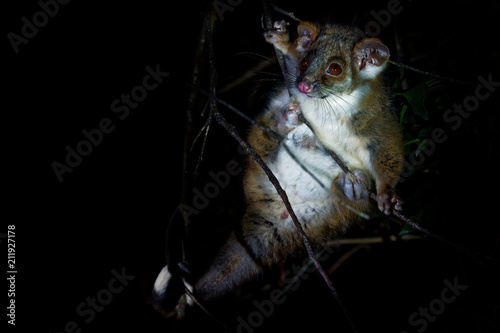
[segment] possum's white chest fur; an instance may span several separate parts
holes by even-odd
[[[327,192],[330,188],[332,182],[338,175],[341,171],[332,158],[328,153],[317,145],[317,139],[311,131],[305,124],[301,124],[290,132],[282,144],[287,146],[291,154],[282,147],[275,162],[275,166],[278,178],[289,195],[291,201],[300,204],[308,202],[320,201],[329,196]],[[319,182],[328,190],[323,189]]]
[[[364,170],[369,160],[369,153],[366,148],[366,144],[353,133],[348,123],[350,118],[357,110],[359,95],[355,94],[327,98],[322,100],[308,98],[303,94],[295,96],[295,101],[300,105],[300,111],[314,130],[314,134],[306,124],[300,124],[289,132],[283,141],[275,160],[270,161],[270,167],[285,191],[299,219],[314,224],[327,220],[335,206],[334,199],[330,190],[333,183],[343,172],[331,156],[323,147],[326,147],[336,152],[351,170]],[[288,94],[282,93],[271,104],[272,109],[282,109],[289,101]],[[283,225],[292,225],[291,219],[287,218]]]
[[[333,181],[339,176],[342,171],[326,151],[317,146],[317,139],[311,131],[305,124],[301,124],[291,131],[283,142],[276,159],[270,166],[285,191],[292,206],[301,223],[316,225],[328,220],[335,206],[330,190]],[[278,219],[282,227],[293,229],[293,223],[290,217],[284,219]],[[290,152],[284,149],[285,144]]]
[[[302,113],[314,130],[316,136],[323,145],[336,153],[350,169],[365,170],[370,161],[370,156],[365,140],[354,133],[351,126],[349,126],[350,119],[359,109],[359,102],[362,96],[366,93],[365,88],[360,88],[350,94],[331,95],[323,99],[312,99],[302,94],[296,96],[301,108]]]

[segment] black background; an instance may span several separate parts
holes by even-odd
[[[204,4],[189,1],[163,2],[69,2],[15,54],[7,36],[10,31],[20,35],[23,15],[32,21],[32,15],[41,9],[35,0],[3,8],[5,80],[3,106],[5,224],[16,224],[17,267],[16,296],[16,330],[33,325],[40,332],[62,332],[68,321],[75,321],[83,332],[120,331],[163,332],[221,328],[204,314],[194,311],[192,322],[180,324],[163,318],[151,309],[149,294],[155,277],[164,264],[166,224],[179,203],[181,189],[184,119],[193,65],[197,60],[194,56],[203,21]],[[500,311],[497,273],[438,241],[427,241],[374,245],[353,255],[331,277],[360,332],[416,332],[408,323],[408,316],[440,295],[445,279],[470,286],[425,332],[498,332]],[[416,126],[444,128],[450,138],[427,159],[424,167],[401,186],[409,217],[425,208],[426,226],[456,243],[498,257],[498,91],[455,131],[442,121],[442,110],[431,110],[429,121],[415,120]],[[405,1],[402,13],[394,16],[380,35],[393,51],[395,32],[401,38],[405,63],[462,80],[477,82],[478,74],[500,82],[497,25],[499,5],[489,1]],[[272,49],[262,40],[260,22],[262,10],[260,1],[245,0],[216,23],[214,41],[220,87],[230,82],[260,61],[259,55],[272,56]],[[350,332],[344,318],[319,276],[313,275],[266,320],[260,331],[283,329],[316,331],[325,326],[331,331]],[[312,1],[291,4],[282,1],[277,3],[302,19],[317,20],[333,19],[363,27],[372,18],[369,11],[385,9],[388,1],[354,1],[350,4]],[[193,239],[200,242],[199,249],[210,248],[212,233],[220,227],[217,222],[228,218],[232,210],[241,211],[242,204],[238,181],[234,181],[195,222]],[[67,145],[74,147],[83,139],[82,130],[96,128],[102,118],[110,118],[116,128],[60,183],[50,165],[55,161],[64,163]],[[219,125],[212,125],[197,184],[205,185],[207,172],[223,170],[228,160],[240,160],[235,144]],[[170,74],[122,121],[109,108],[113,101],[142,83],[146,66],[157,67]],[[108,286],[113,269],[136,277],[88,324],[75,311],[78,305]],[[264,81],[252,81],[220,96],[253,116],[269,85]],[[231,327],[237,326],[236,318],[253,312],[252,299],[263,300],[269,292],[256,290],[249,299],[230,299],[237,304],[215,304],[213,312]],[[474,92],[474,87],[447,83],[441,94],[449,108]],[[248,125],[224,109],[228,119],[244,134]],[[424,79],[420,73],[409,75],[410,87]],[[196,122],[204,106],[201,101],[195,108]],[[201,148],[198,142],[191,159],[195,161]],[[279,74],[277,65],[265,70]],[[338,256],[351,249],[345,246]]]

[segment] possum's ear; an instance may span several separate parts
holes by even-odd
[[[299,24],[297,28],[298,35],[299,35],[297,39],[297,46],[303,50],[308,49],[309,46],[316,40],[318,33],[319,29],[317,25],[311,22],[308,22],[304,21]]]
[[[353,57],[357,65],[361,75],[368,77],[374,77],[383,70],[383,68],[390,56],[390,51],[379,39],[371,38],[366,38],[357,43],[354,48]]]

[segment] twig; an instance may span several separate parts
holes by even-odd
[[[424,239],[420,236],[408,234],[398,236],[392,235],[388,238],[382,237],[370,237],[356,238],[338,239],[327,242],[325,246],[351,245],[354,244],[366,244],[364,245],[373,244],[378,244],[390,241],[390,242],[420,240]]]
[[[230,104],[223,100],[201,89],[201,88],[190,85],[192,88],[200,90],[201,93],[208,97],[216,100],[220,104],[226,107],[253,125],[257,127],[265,134],[280,141],[282,146],[289,155],[303,170],[305,172],[323,189],[337,201],[341,205],[352,211],[352,212],[365,219],[371,219],[368,215],[356,209],[347,203],[343,198],[339,197],[328,187],[323,184],[319,178],[306,167],[290,149],[283,141],[286,137],[268,127],[263,126],[253,119],[249,117],[244,113]],[[318,142],[322,148],[328,151],[320,142]]]
[[[328,276],[320,264],[315,257],[308,238],[299,222],[297,217],[290,203],[286,193],[275,176],[254,149],[245,142],[234,128],[234,126],[228,123],[220,113],[215,108],[213,112],[218,123],[222,125],[245,150],[260,166],[266,174],[278,193],[284,203],[286,208],[290,215],[299,234],[302,239],[309,257],[322,277],[344,313],[354,331],[357,332],[357,331],[351,319],[344,306],[336,289],[331,282]]]
[[[263,0],[263,7],[265,20],[266,28],[269,29],[273,28],[273,23],[272,21],[269,7],[273,5],[271,1],[267,0]],[[282,72],[284,78],[286,78],[287,71],[284,57],[280,50],[274,46],[275,53]],[[285,80],[286,82],[289,80]],[[288,91],[290,90],[289,88]]]
[[[313,264],[312,260],[308,260],[302,267],[294,276],[284,287],[282,290],[285,293],[292,289],[292,285],[293,287],[305,273]],[[321,257],[327,251],[325,246],[314,256],[317,258]]]
[[[191,148],[191,151],[194,147],[194,145],[204,132],[204,135],[200,152],[197,163],[195,169],[193,173],[193,178],[197,177],[199,167],[201,163],[202,162],[208,136],[208,135],[212,121],[213,116],[211,112],[208,117],[206,122],[202,128],[193,142],[193,144]]]
[[[500,262],[499,259],[488,256],[483,255],[458,245],[440,236],[421,226],[410,219],[404,215],[399,211],[393,208],[391,214],[398,218],[401,221],[405,223],[431,237],[470,256],[475,257],[480,257],[484,259],[496,262]],[[329,149],[325,148],[336,162],[346,174],[354,175],[338,156],[335,152]],[[369,195],[371,199],[377,202],[377,195],[372,191],[368,188],[366,188]]]
[[[308,238],[299,222],[297,217],[290,203],[286,193],[275,176],[254,149],[245,142],[234,128],[234,126],[228,123],[220,113],[215,108],[213,112],[218,123],[222,125],[245,150],[261,167],[268,177],[270,182],[272,183],[285,205],[306,248],[308,255],[323,278],[331,292],[339,304],[352,327],[355,332],[357,331],[349,315],[346,311],[336,289],[331,282],[328,276],[320,264],[315,257]]]
[[[360,244],[351,249],[336,261],[334,265],[332,265],[328,271],[328,274],[331,275],[335,270],[339,268],[341,264],[355,253],[364,248],[366,248],[369,246],[365,244]]]
[[[405,216],[400,212],[394,209],[393,208],[392,214],[398,218],[405,223],[431,237],[459,251],[460,252],[465,254],[477,260],[479,258],[493,262],[500,263],[500,259],[484,255],[478,252],[476,252],[462,246],[456,244],[434,233],[414,222],[410,219]]]
[[[295,16],[293,12],[289,12],[284,10],[277,6],[271,1],[268,1],[269,5],[276,11],[281,13],[299,22],[303,22],[303,21],[299,19]]]
[[[409,225],[415,229],[420,231],[429,236],[443,243],[460,251],[461,252],[471,256],[477,256],[491,261],[500,262],[497,258],[489,257],[460,246],[436,234],[414,222],[399,211],[395,209],[392,209],[391,214],[398,218],[401,221]],[[342,161],[334,151],[325,148],[336,162],[346,174],[354,175],[349,169]],[[377,195],[367,187],[367,191],[373,201],[377,202]]]
[[[466,85],[477,85],[477,83],[466,81],[459,80],[440,75],[421,70],[404,64],[393,61],[389,59],[388,61],[389,63],[398,67],[410,70],[424,75],[431,76],[435,78],[448,81],[454,83]]]
[[[186,251],[188,239],[188,229],[189,221],[188,216],[184,210],[180,211],[183,219],[183,228],[175,233],[178,237],[173,241],[168,232],[174,229],[180,228],[180,222],[174,219],[177,208],[169,220],[167,226],[165,252],[165,258],[167,263],[183,262],[188,263],[189,261],[186,255]],[[190,147],[194,131],[193,120],[193,110],[196,104],[198,91],[192,91],[189,96],[185,116],[185,130],[183,148],[183,156],[182,161],[183,165],[181,194],[179,203],[186,204],[188,200],[189,191],[191,179],[188,176],[188,170],[189,164],[188,159],[190,151]],[[197,44],[195,52],[195,61],[192,72],[192,84],[199,85],[202,68],[200,59],[204,56],[205,34],[205,29],[201,28],[200,37]]]
[[[188,288],[185,288],[185,292],[202,311],[226,331],[226,333],[229,332],[229,328],[221,321],[211,314],[204,306],[193,294]]]
[[[247,71],[240,76],[235,80],[231,82],[230,82],[221,88],[219,90],[220,93],[224,93],[229,91],[234,88],[243,83],[254,76],[255,73],[269,66],[275,62],[274,58],[266,58],[255,66],[255,67]]]
[[[321,257],[325,252],[327,252],[326,248],[331,247],[337,247],[341,245],[359,245],[355,248],[363,248],[367,247],[371,244],[377,244],[386,242],[388,240],[394,242],[399,240],[404,241],[418,240],[422,240],[424,238],[414,235],[406,234],[399,237],[392,235],[388,238],[380,237],[373,237],[342,239],[338,239],[330,241],[326,243],[321,251],[316,254],[317,258]],[[286,292],[292,288],[312,264],[309,260],[302,268],[288,283],[283,289],[283,292]],[[331,275],[335,269],[337,269],[340,265],[343,262],[355,252],[351,250],[338,259],[337,263],[328,270],[327,274]]]
[[[260,129],[278,139],[282,139],[284,137],[281,137],[279,133],[273,131],[261,125],[241,111],[230,104],[214,95],[207,92],[199,87],[194,85],[188,84],[190,87],[197,90],[204,95],[210,99],[214,100],[219,103],[226,107],[244,119],[248,122],[259,127],[259,129]]]
[[[327,148],[321,143],[319,139],[318,138],[318,142],[322,147],[325,151],[327,151],[344,173],[347,174],[353,175],[348,168],[340,158],[335,152]],[[300,116],[300,120],[307,126],[308,126],[312,133],[317,137],[317,136],[313,128],[310,124],[301,113]]]
[[[188,176],[188,158],[192,143],[192,137],[194,132],[193,125],[193,112],[197,99],[198,91],[192,91],[189,96],[188,101],[188,106],[186,111],[185,128],[183,163],[182,186],[181,203],[187,202],[187,199],[190,179]],[[203,62],[199,60],[204,56],[205,48],[205,29],[202,28],[196,49],[195,56],[195,61],[192,72],[192,85],[198,85],[200,81],[202,68],[200,65]],[[185,219],[185,227],[187,231],[188,221]]]
[[[398,29],[394,29],[394,34],[395,46],[399,63],[403,63],[404,59],[403,49],[401,41],[398,34]],[[405,70],[403,67],[399,67],[399,73],[401,85],[402,90],[404,91],[408,90],[409,84],[408,86],[408,81],[405,74]]]

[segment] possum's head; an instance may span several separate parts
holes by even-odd
[[[383,70],[390,54],[389,50],[380,40],[373,38],[367,38],[360,29],[355,27],[333,24],[322,26],[316,39],[311,45],[309,51],[299,63],[298,74],[296,81],[296,87],[301,93],[313,98],[324,98],[334,94],[352,93],[359,85],[371,80],[375,80]],[[303,31],[308,27],[302,27]]]

